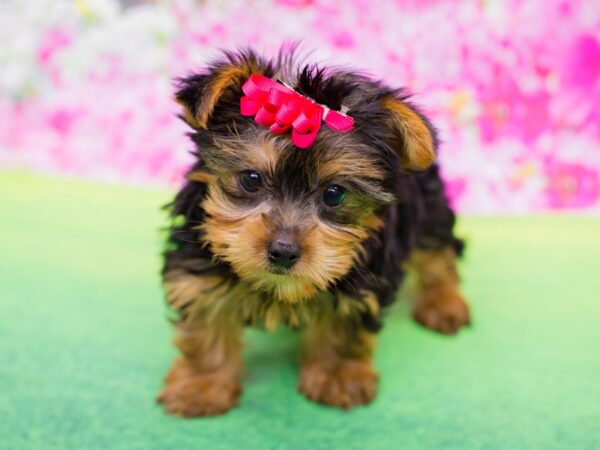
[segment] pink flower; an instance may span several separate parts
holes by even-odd
[[[71,36],[67,31],[60,29],[48,29],[42,36],[42,37],[39,49],[38,47],[37,58],[41,66],[45,66],[49,63],[56,52],[70,44],[71,40]]]
[[[15,38],[4,43],[9,56],[0,80],[0,165],[18,162],[27,167],[115,181],[154,183],[178,183],[182,171],[190,161],[186,128],[176,117],[180,107],[173,102],[172,78],[197,70],[221,48],[252,46],[263,52],[274,53],[282,42],[301,40],[305,51],[315,50],[313,60],[365,69],[394,86],[405,86],[419,95],[414,98],[440,130],[440,155],[448,183],[448,195],[459,209],[474,212],[532,211],[568,208],[593,209],[599,207],[600,135],[600,10],[587,0],[475,1],[442,0],[377,2],[366,0],[265,0],[250,2],[175,0],[171,2],[150,2],[142,8],[132,8],[119,12],[98,7],[94,21],[77,15],[75,8],[61,9],[60,23],[50,11],[33,14],[24,1],[8,33]],[[22,29],[38,30],[23,37]],[[38,36],[32,43],[25,37]]]
[[[48,124],[60,134],[67,134],[72,127],[77,118],[78,113],[76,111],[70,110],[66,108],[59,108],[58,110],[52,111],[48,118]]]
[[[600,197],[600,174],[596,171],[580,164],[572,163],[564,163],[557,161],[551,161],[548,166],[546,171],[547,179],[546,196],[549,207],[553,209],[582,208],[597,203]]]
[[[563,78],[566,87],[579,90],[583,92],[589,92],[590,89],[594,89],[598,84],[600,79],[600,44],[597,38],[587,33],[577,37],[566,54],[565,62],[563,68]]]
[[[278,0],[278,3],[284,6],[293,7],[306,7],[312,5],[314,2],[314,0]]]
[[[341,31],[336,33],[331,36],[332,44],[336,47],[345,49],[350,48],[354,46],[354,40],[352,36],[349,32]]]

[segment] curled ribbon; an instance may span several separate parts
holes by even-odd
[[[348,132],[354,127],[354,119],[346,115],[316,103],[284,85],[274,80],[258,74],[252,74],[248,80],[241,86],[245,95],[240,99],[240,113],[244,116],[254,116],[255,121],[259,124],[268,127],[273,134],[282,134],[292,128],[292,141],[297,147],[305,149],[313,144],[323,121],[334,132]]]

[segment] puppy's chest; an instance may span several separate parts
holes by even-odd
[[[335,308],[333,296],[329,293],[323,293],[318,295],[311,299],[296,303],[286,303],[264,294],[250,291],[246,291],[246,295],[239,299],[234,308],[241,319],[246,325],[269,330],[275,330],[278,326],[283,325],[293,329],[305,326],[318,320],[325,315],[329,315],[334,312]]]
[[[187,292],[194,292],[193,299],[186,308],[186,314],[191,320],[201,318],[210,322],[230,321],[268,330],[273,330],[282,325],[293,329],[309,325],[323,319],[330,319],[336,317],[357,317],[365,314],[378,315],[378,306],[376,299],[370,295],[361,296],[361,298],[352,297],[342,293],[334,294],[325,291],[319,292],[311,298],[295,303],[286,302],[254,290],[243,282],[232,284],[219,283],[217,278],[210,283],[206,279],[190,278],[197,281],[201,279],[202,283],[190,283],[188,278],[183,278],[177,283],[167,283],[167,295],[172,306],[178,307],[180,298],[187,298]]]

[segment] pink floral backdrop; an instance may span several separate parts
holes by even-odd
[[[507,213],[570,209],[600,212],[600,2],[596,0],[479,0],[407,0],[385,1],[363,0],[213,0],[133,1],[99,0],[4,0],[0,6],[0,167],[24,167],[38,171],[87,177],[112,182],[151,185],[177,185],[190,159],[184,125],[175,117],[177,106],[172,100],[172,78],[198,68],[215,54],[215,49],[250,45],[268,54],[274,52],[283,41],[300,40],[315,60],[364,68],[392,84],[408,86],[440,130],[443,141],[440,155],[452,200],[462,212]]]

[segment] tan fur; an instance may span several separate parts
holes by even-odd
[[[394,199],[392,195],[384,191],[380,182],[385,176],[381,167],[376,164],[372,158],[365,157],[364,153],[360,148],[354,149],[345,141],[343,135],[338,139],[340,152],[324,152],[324,154],[319,156],[319,162],[316,168],[317,179],[322,180],[334,180],[346,177],[355,180],[360,180],[362,185],[368,187],[371,192],[377,194],[379,198],[385,201],[392,202]]]
[[[225,367],[211,372],[202,372],[197,370],[189,359],[181,358],[174,361],[173,366],[165,378],[165,387],[158,396],[157,399],[169,413],[186,417],[210,416],[223,414],[236,405],[242,390],[241,385],[238,380],[238,375],[234,376],[230,368]]]
[[[254,208],[241,209],[229,201],[217,183],[209,184],[208,194],[202,205],[208,216],[202,227],[205,233],[205,239],[215,255],[231,264],[237,274],[252,286],[255,290],[273,295],[279,300],[291,303],[301,302],[309,299],[346,274],[360,256],[363,250],[361,244],[369,236],[368,227],[353,227],[337,228],[321,222],[313,211],[295,219],[295,214],[301,214],[291,208],[287,215],[289,222],[302,224],[302,231],[298,232],[303,257],[287,276],[270,274],[266,249],[273,232],[268,217],[271,207],[267,201]],[[381,226],[377,220],[370,218],[368,224],[374,227]]]
[[[277,301],[268,301],[243,281],[232,286],[217,277],[187,275],[178,268],[166,273],[164,278],[168,303],[174,307],[189,304],[187,317],[176,325],[177,336],[175,343],[183,356],[175,360],[165,380],[165,387],[157,398],[169,412],[189,417],[221,414],[234,407],[241,392],[240,379],[242,368],[240,336],[243,324],[247,323],[272,330],[283,324],[293,328],[303,326],[308,328],[304,336],[303,369],[299,388],[311,399],[345,408],[370,401],[375,395],[377,377],[371,365],[371,356],[374,343],[372,335],[366,331],[354,332],[354,323],[359,320],[361,314],[379,314],[378,305],[373,293],[363,292],[363,301],[341,294],[336,303],[330,293],[321,293],[308,302],[294,304]]]
[[[358,151],[352,152],[346,147],[344,152],[334,153],[333,158],[320,160],[317,169],[317,175],[319,179],[325,179],[335,177],[341,177],[348,176],[354,178],[362,177],[371,178],[377,180],[381,180],[385,177],[380,167],[376,165],[372,158],[366,158]],[[341,141],[340,145],[345,145]]]
[[[172,368],[165,379],[165,387],[157,398],[169,412],[189,417],[222,414],[234,406],[241,391],[240,379],[242,367],[241,350],[241,340],[242,324],[237,316],[229,314],[228,308],[232,306],[223,295],[226,291],[218,288],[224,284],[214,277],[197,277],[190,275],[185,276],[177,269],[165,275],[165,283],[168,302],[173,306],[189,302],[192,297],[192,311],[186,320],[179,322],[176,327],[177,333],[175,343],[183,356],[175,360]]]
[[[352,274],[336,290],[333,286],[366,256],[365,241],[384,226],[385,209],[397,200],[387,182],[388,162],[377,157],[362,139],[355,139],[353,133],[335,133],[323,125],[320,138],[307,153],[295,153],[289,136],[275,136],[265,127],[248,127],[232,120],[222,132],[210,134],[210,142],[202,148],[202,167],[187,174],[189,180],[207,186],[197,186],[200,205],[191,205],[187,190],[176,201],[175,213],[183,209],[189,214],[176,218],[173,233],[185,230],[185,245],[168,254],[163,278],[168,304],[179,314],[175,344],[180,352],[165,380],[165,386],[158,398],[167,411],[188,417],[222,414],[235,405],[241,392],[240,380],[242,372],[241,337],[245,324],[272,331],[281,325],[303,329],[301,373],[298,388],[307,398],[343,409],[370,402],[376,394],[378,376],[373,367],[374,335],[367,329],[380,318],[380,304],[375,292],[364,290],[350,295],[344,292],[353,281]],[[460,307],[465,305],[458,291],[453,252],[414,252],[412,262],[419,275],[420,296],[415,315],[420,322],[446,333],[461,320]],[[207,128],[218,102],[238,101],[239,87],[251,74],[264,72],[251,57],[240,59],[236,65],[226,62],[212,67],[207,75],[184,80],[179,96],[195,103],[184,107],[184,118],[194,129]],[[402,168],[416,170],[427,168],[435,159],[434,142],[425,122],[410,105],[392,97],[383,100],[382,105],[390,112],[394,135]],[[335,205],[326,187],[338,184],[347,191],[342,203]],[[188,239],[197,230],[197,250]],[[257,171],[260,177],[246,178],[245,171]],[[197,217],[190,213],[195,206],[201,209]],[[214,263],[213,270],[201,271]],[[184,221],[181,230],[176,220]]]
[[[203,293],[208,292],[215,287],[217,280],[214,280],[213,277],[194,277],[184,270],[176,269],[167,273],[163,278],[163,284],[168,304],[175,310],[180,310],[195,302],[196,298]]]
[[[334,300],[330,292],[320,292],[309,301],[291,302],[283,302],[266,298],[257,291],[254,286],[243,280],[233,285],[214,275],[195,276],[176,268],[164,275],[164,285],[168,303],[176,310],[185,307],[187,317],[186,322],[192,328],[203,321],[211,323],[221,323],[228,327],[242,323],[272,330],[283,324],[295,328],[316,322],[323,316],[335,315],[352,320],[357,320],[361,314],[369,314],[374,317],[379,316],[379,305],[374,293],[363,291],[360,299],[341,294]]]
[[[246,80],[253,73],[262,73],[260,67],[254,64],[245,64],[237,66],[228,66],[220,69],[215,77],[211,81],[206,92],[202,97],[197,109],[197,123],[199,127],[206,128],[207,123],[217,102],[225,90]]]
[[[332,283],[345,275],[362,253],[362,242],[368,238],[369,234],[364,228],[353,227],[338,228],[319,222],[306,236],[304,245],[305,259],[297,267],[321,289],[325,289]]]
[[[195,128],[206,128],[209,119],[217,103],[223,94],[230,88],[237,85],[239,86],[244,81],[253,73],[263,73],[264,69],[250,60],[238,65],[229,65],[219,68],[209,82],[205,89],[201,94],[198,104],[196,105],[196,115],[194,116],[186,104],[180,101],[178,101],[184,108],[184,118],[188,124]]]
[[[384,224],[383,220],[377,214],[371,213],[371,214],[364,216],[361,221],[361,225],[369,230],[376,231],[382,228]]]
[[[187,174],[187,179],[191,181],[208,184],[214,182],[216,178],[215,175],[212,174],[206,171],[195,171]]]
[[[186,123],[190,125],[191,127],[196,128],[201,128],[201,127],[197,119],[193,114],[186,103],[176,98],[176,102],[183,107],[183,117]]]
[[[367,404],[375,397],[378,377],[372,365],[372,356],[374,345],[374,336],[366,330],[354,327],[353,321],[334,314],[322,316],[319,321],[313,323],[305,332],[303,336],[302,357],[302,366],[298,388],[307,398],[327,405],[340,407],[346,409],[361,404]]]
[[[213,321],[220,317],[229,318],[236,324],[236,317],[231,315],[230,289],[226,281],[217,276],[195,276],[179,269],[175,269],[166,273],[163,279],[163,283],[168,303],[175,311],[185,309],[191,321],[201,317],[208,321]]]
[[[391,97],[389,97],[383,100],[382,106],[387,109],[393,112],[393,125],[402,135],[404,143],[404,151],[401,157],[401,162],[406,169],[415,170],[422,170],[427,168],[434,162],[436,157],[432,135],[426,125],[413,109],[403,102]]]
[[[274,171],[283,150],[280,147],[280,141],[277,141],[273,135],[268,135],[263,131],[263,135],[256,145],[250,147],[251,155],[247,162],[253,168],[258,169],[263,173],[270,173]]]
[[[415,250],[411,256],[409,267],[415,270],[417,274],[418,284],[417,300],[413,315],[417,322],[427,327],[445,334],[455,334],[461,327],[470,324],[469,308],[459,290],[459,279],[456,264],[456,254],[452,248],[446,248],[438,251]]]
[[[244,166],[237,169],[242,170],[249,169],[258,170],[262,173],[269,173],[274,170],[281,155],[284,150],[281,140],[278,140],[276,136],[272,134],[266,128],[258,131],[255,139],[251,142],[247,142],[243,140],[238,136],[222,141],[215,139],[215,146],[224,154],[230,154],[233,160],[242,157]],[[236,130],[233,129],[231,134],[236,135]]]

